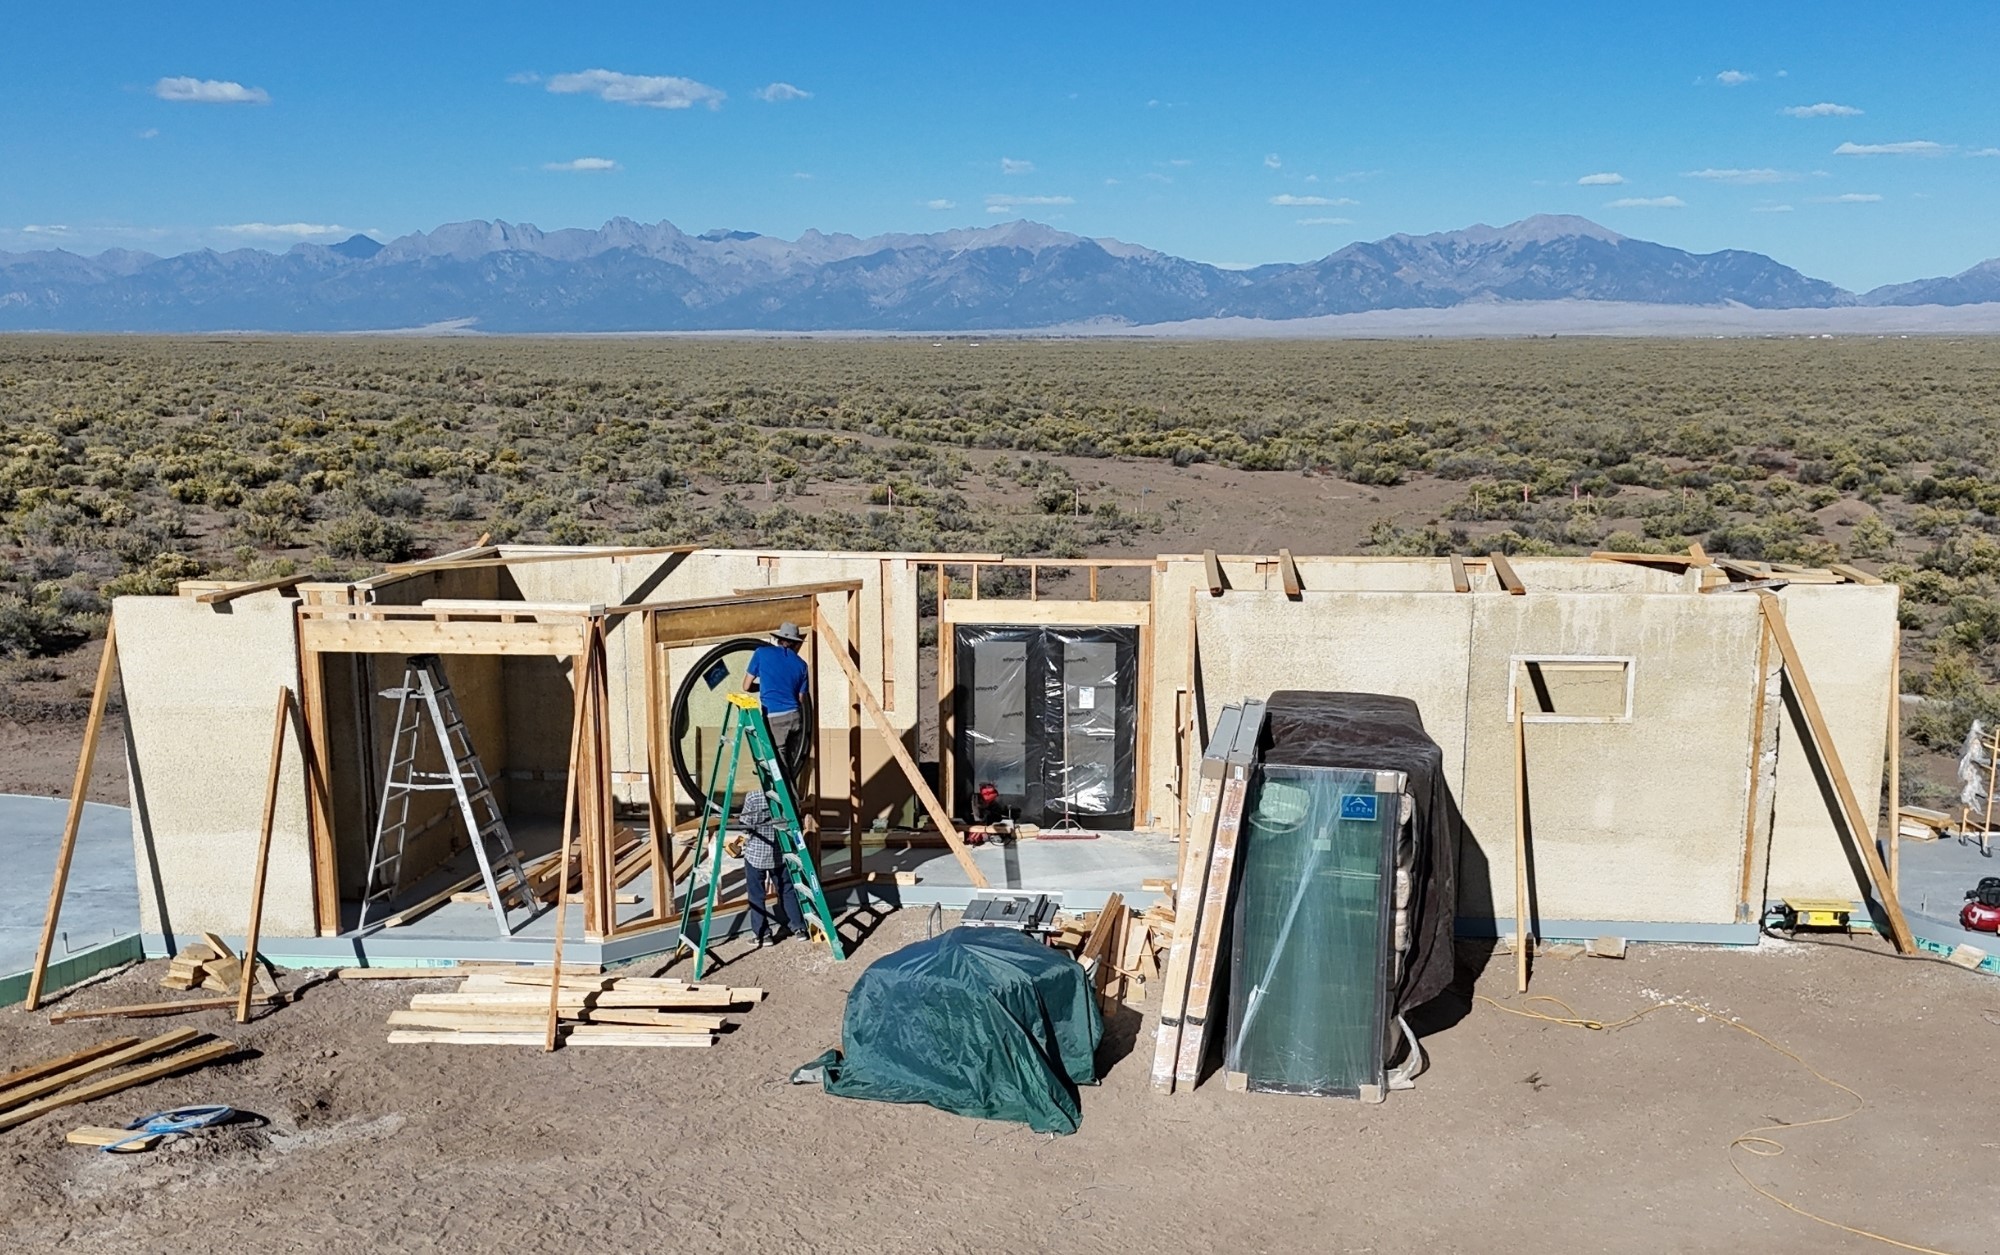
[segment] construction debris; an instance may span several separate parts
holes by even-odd
[[[557,989],[551,991],[552,975],[547,968],[486,971],[464,976],[456,992],[414,994],[407,1009],[390,1014],[388,1041],[397,1044],[458,1044],[543,1046],[552,993],[560,1016],[559,1035],[564,1043],[577,1046],[707,1047],[730,1025],[726,1017],[763,999],[763,989],[688,982],[677,979],[564,972]]]

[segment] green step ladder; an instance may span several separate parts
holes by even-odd
[[[766,798],[779,852],[779,867],[792,887],[809,930],[816,929],[837,962],[845,958],[844,949],[806,843],[796,802],[777,754],[764,710],[757,696],[731,692],[717,752],[711,764],[706,795],[681,908],[682,928],[677,950],[691,950],[695,956],[694,978],[702,976],[710,953],[710,934],[723,870],[724,844],[732,809],[734,788],[743,751],[747,745],[758,783]],[[705,865],[707,872],[705,893],[700,882]]]

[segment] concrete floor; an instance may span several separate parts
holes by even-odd
[[[1955,837],[1928,842],[1902,841],[1900,853],[1900,900],[1914,933],[1933,948],[1945,952],[1962,943],[1989,953],[1980,970],[2000,975],[2000,935],[1967,931],[1958,925],[1958,915],[1965,902],[1965,894],[1986,876],[2000,876],[2000,834],[1994,834],[1993,857],[1982,856],[1977,843],[1961,844]]]
[[[139,931],[138,900],[130,811],[119,807],[90,803],[85,805],[51,962],[59,962],[70,956]],[[68,807],[66,799],[0,794],[0,909],[0,977],[32,967]]]

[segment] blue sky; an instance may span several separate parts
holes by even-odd
[[[613,216],[775,233],[921,231],[1028,217],[1226,265],[1309,259],[1353,241],[1554,212],[1583,214],[1625,233],[1699,251],[1750,248],[1851,288],[1957,271],[2000,252],[2000,99],[1992,70],[2000,4],[1573,5],[917,4],[169,4],[145,3],[12,6],[0,29],[0,250],[270,246],[361,230],[383,238],[468,217],[592,227]]]

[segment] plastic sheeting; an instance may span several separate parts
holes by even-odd
[[[1383,1067],[1403,1045],[1399,1018],[1442,992],[1453,980],[1457,858],[1464,825],[1444,779],[1441,750],[1425,731],[1413,701],[1377,694],[1284,691],[1267,702],[1266,743],[1246,816],[1232,947],[1228,1069],[1244,1075],[1250,1088],[1346,1095],[1382,1082]],[[1376,792],[1379,772],[1401,774],[1401,793]]]
[[[1137,630],[1130,628],[959,626],[955,629],[959,768],[955,775],[966,798],[982,783],[994,783],[1006,811],[1025,822],[1052,824],[1068,817],[1105,826],[1130,827],[1135,807],[1136,778]]]
[[[1993,794],[1994,770],[1994,734],[1980,720],[1974,720],[1969,728],[1958,769],[1958,778],[1962,786],[1960,803],[1984,823],[1989,808],[1997,805]]]
[[[1026,1123],[1037,1132],[1072,1133],[1082,1121],[1079,1087],[1097,1082],[1095,1054],[1103,1035],[1101,1015],[1089,977],[1075,960],[1012,929],[959,927],[886,956],[864,971],[848,998],[842,1029],[843,1052],[829,1052],[793,1075],[795,1083],[818,1079],[830,1095],[879,1101],[926,1104],[962,1115]]]

